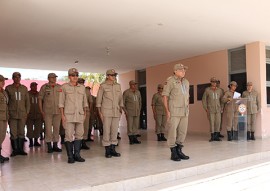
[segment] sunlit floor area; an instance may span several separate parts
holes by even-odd
[[[230,142],[226,141],[226,136],[222,142],[208,142],[209,137],[205,135],[188,135],[183,150],[184,153],[190,156],[189,160],[175,162],[170,160],[170,152],[166,142],[158,142],[154,130],[150,129],[146,130],[141,130],[141,138],[142,144],[130,145],[126,133],[126,127],[120,128],[122,138],[116,150],[122,154],[119,158],[114,157],[108,159],[104,157],[105,150],[101,145],[101,138],[96,130],[94,133],[94,142],[86,142],[92,148],[88,151],[82,150],[81,154],[87,161],[83,163],[68,164],[65,149],[60,153],[47,154],[44,141],[41,141],[43,147],[39,148],[28,148],[29,142],[25,142],[25,148],[28,153],[28,156],[16,156],[9,159],[11,160],[1,165],[1,171],[0,190],[15,190],[13,191],[25,190],[29,191],[34,190],[56,191],[67,190],[89,190],[93,191],[100,190],[112,191],[141,190],[149,190],[170,189],[179,190],[175,186],[189,182],[203,180],[209,181],[207,178],[218,176],[223,173],[231,172],[239,169],[242,165],[243,169],[255,164],[262,164],[270,159],[270,139],[258,140],[254,141]],[[11,151],[8,133],[3,145],[2,154],[9,157]],[[215,189],[219,190],[223,190],[222,186]],[[194,190],[198,190],[197,186]]]

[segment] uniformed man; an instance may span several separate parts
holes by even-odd
[[[220,126],[220,131],[219,136],[220,138],[224,138],[224,135],[221,134],[222,130],[223,118],[223,111],[224,110],[222,110],[221,115]],[[222,95],[224,95],[224,91],[225,92],[223,88],[220,87],[220,80],[217,79],[217,87],[221,89],[222,93]],[[224,104],[222,103],[221,102],[222,106],[222,109],[225,109],[224,108]]]
[[[115,147],[118,144],[117,135],[120,117],[122,113],[123,103],[123,99],[121,89],[121,85],[116,82],[116,78],[117,74],[114,69],[106,70],[106,81],[101,84],[97,94],[96,103],[101,120],[103,123],[103,136],[102,143],[105,148],[105,158],[111,158],[112,156],[120,158],[121,154],[116,152]]]
[[[30,85],[29,97],[30,101],[30,112],[29,112],[26,124],[27,126],[27,137],[28,137],[30,142],[29,147],[38,146],[42,146],[38,143],[38,139],[42,128],[42,116],[39,109],[38,100],[39,93],[37,90],[37,85],[39,85],[35,82],[32,82]],[[34,145],[33,142],[33,138],[34,140]]]
[[[137,139],[137,137],[139,129],[140,114],[142,103],[141,95],[136,86],[137,84],[138,83],[133,80],[132,79],[129,83],[130,88],[124,91],[123,95],[123,99],[124,109],[127,121],[127,133],[129,137],[130,143],[131,144],[139,144],[142,142]]]
[[[210,78],[211,86],[205,89],[202,100],[203,107],[205,110],[207,114],[207,117],[210,123],[210,129],[211,137],[209,141],[211,142],[214,141],[221,141],[221,139],[219,137],[220,131],[221,113],[223,109],[222,98],[223,96],[222,91],[221,89],[217,87],[217,81],[215,77]]]
[[[8,115],[8,96],[4,89],[5,84],[5,80],[7,80],[8,79],[3,76],[4,75],[0,75],[0,106],[1,110],[0,115],[0,162],[3,163],[9,160],[9,158],[7,157],[2,156],[1,152],[2,148],[2,144],[6,136],[7,127]]]
[[[190,158],[182,152],[183,142],[185,141],[187,130],[188,125],[189,105],[189,81],[185,78],[185,74],[188,67],[180,63],[174,65],[174,75],[168,78],[166,82],[162,93],[163,99],[163,103],[165,107],[167,118],[167,126],[169,126],[168,133],[168,140],[167,142],[171,150],[171,160],[175,161],[179,161],[182,159],[186,160]]]
[[[90,91],[90,89],[85,87],[85,91],[87,100],[88,106],[86,109],[86,117],[84,121],[84,132],[83,136],[81,149],[89,150],[91,148],[87,146],[86,143],[88,137],[89,129],[90,117],[91,113],[90,112],[92,105],[93,102],[92,97]],[[84,86],[85,80],[82,78],[78,78],[78,82],[79,84]]]
[[[81,146],[84,132],[84,122],[86,115],[86,109],[88,106],[87,99],[84,86],[78,83],[78,76],[79,74],[77,68],[70,68],[68,72],[69,83],[63,84],[61,90],[59,100],[59,107],[61,112],[62,120],[63,127],[65,128],[65,144],[67,152],[68,159],[68,163],[74,163],[75,161],[82,162],[86,161],[80,155]]]
[[[235,91],[237,87],[237,83],[235,81],[231,81],[228,87],[229,87],[229,90],[225,92],[223,98],[222,97],[222,101],[224,104],[224,117],[226,125],[227,133],[228,137],[228,141],[237,140],[238,138],[238,117],[237,104],[235,104],[235,101],[233,101]]]
[[[14,72],[12,76],[14,83],[6,87],[6,91],[8,95],[9,99],[8,107],[9,111],[9,124],[11,136],[11,143],[13,151],[11,155],[11,156],[22,155],[27,155],[27,154],[24,150],[25,128],[25,127],[27,116],[30,110],[30,104],[28,91],[26,86],[25,86],[20,83],[21,79],[21,74],[18,72]]]
[[[256,116],[257,114],[260,110],[260,100],[258,94],[258,92],[253,89],[253,85],[252,82],[248,82],[247,85],[247,90],[243,92],[242,96],[243,98],[247,98],[247,129],[247,140],[255,140],[255,136],[254,135],[256,127]]]
[[[157,89],[158,92],[153,95],[152,100],[152,109],[154,118],[156,123],[155,130],[155,131],[157,135],[157,140],[160,141],[167,141],[167,140],[164,135],[165,131],[165,127],[167,119],[166,117],[166,113],[163,102],[162,93],[163,89],[163,85],[162,84],[158,84]]]
[[[47,144],[48,149],[48,153],[52,153],[53,151],[58,152],[62,152],[62,149],[58,148],[59,134],[61,116],[58,105],[59,105],[59,94],[61,90],[61,85],[60,85],[56,83],[56,79],[58,76],[54,73],[49,73],[48,76],[48,83],[44,84],[41,88],[39,94],[39,107],[45,123],[45,140]],[[51,142],[53,142],[53,148],[51,143]]]

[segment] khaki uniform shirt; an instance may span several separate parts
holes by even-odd
[[[223,109],[223,105],[222,101],[223,95],[222,90],[219,88],[211,89],[213,88],[209,87],[207,88],[206,88],[204,93],[203,96],[202,101],[203,107],[206,111],[207,109],[209,113],[221,113],[221,112]]]
[[[41,113],[39,109],[38,99],[39,95],[39,92],[34,93],[34,92],[29,91],[28,94],[29,92],[30,106],[30,111],[28,115],[28,118],[31,119],[41,119],[42,117]]]
[[[59,102],[59,94],[61,90],[61,85],[57,84],[56,84],[53,86],[51,86],[48,82],[41,87],[39,94],[39,99],[41,99],[43,103],[43,111],[46,115],[46,113],[51,114],[60,114],[59,107],[58,108]]]
[[[7,121],[8,119],[8,97],[7,93],[3,90],[4,91],[0,91],[0,120],[3,121]]]
[[[253,114],[258,113],[258,112],[260,109],[260,102],[258,94],[255,90],[250,91],[252,92],[245,91],[243,92],[242,97],[243,98],[247,98],[247,114]]]
[[[171,117],[172,116],[188,116],[189,114],[189,82],[187,79],[183,78],[182,81],[180,80],[174,75],[174,76],[169,77],[166,82],[163,89],[162,96],[167,96],[168,98],[168,105]]]
[[[125,110],[126,111],[127,111],[128,116],[140,116],[141,106],[142,105],[141,100],[141,95],[139,91],[137,90],[136,89],[134,93],[131,89],[128,89],[124,91],[123,96],[123,102]]]
[[[234,93],[229,90],[225,92],[223,98],[222,97],[222,101],[224,104],[224,112],[231,113],[235,113],[236,116],[238,114],[237,109],[238,111],[238,106],[235,102],[234,100],[233,100],[229,102],[228,103],[228,98],[233,98]]]
[[[91,94],[88,88],[85,88],[85,91],[87,99],[88,107],[87,106],[86,111],[90,111],[90,106],[93,105],[93,99]]]
[[[154,106],[156,114],[159,115],[166,115],[166,113],[163,102],[163,98],[161,94],[159,93],[155,93],[152,98],[152,104],[150,105]]]
[[[30,104],[28,91],[26,86],[20,84],[17,89],[16,85],[15,87],[15,84],[11,84],[13,85],[9,85],[6,87],[6,91],[9,98],[8,108],[9,110],[9,117],[12,119],[21,119],[26,118],[30,110]]]
[[[82,85],[78,84],[74,86],[69,83],[64,83],[66,84],[63,84],[60,90],[59,101],[59,108],[64,108],[64,114],[66,118],[66,122],[72,122],[83,123],[84,121],[84,108],[88,107],[88,105],[85,91],[85,87]]]
[[[100,106],[101,110],[101,114],[102,113],[104,117],[119,117],[121,116],[121,112],[123,105],[123,100],[121,88],[120,83],[119,85],[116,81],[112,84],[110,84],[105,81],[100,86],[96,99],[96,107],[99,108]]]

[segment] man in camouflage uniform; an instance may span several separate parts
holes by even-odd
[[[221,139],[219,137],[220,131],[221,113],[223,109],[222,98],[223,96],[222,91],[221,89],[217,87],[217,81],[215,77],[213,77],[210,79],[211,85],[211,87],[206,88],[202,99],[203,108],[204,108],[207,114],[207,117],[210,123],[210,127],[211,139],[209,140],[210,142],[215,141],[221,141]]]
[[[124,111],[125,111],[127,122],[127,132],[129,137],[130,143],[131,144],[140,144],[141,142],[142,141],[138,141],[137,137],[139,129],[140,111],[141,111],[142,101],[140,92],[138,91],[136,87],[137,84],[138,83],[133,80],[132,79],[129,83],[130,88],[124,91],[123,96]]]
[[[153,114],[156,124],[156,128],[157,140],[160,141],[167,141],[167,140],[164,135],[165,131],[165,127],[167,119],[166,117],[166,113],[163,102],[162,93],[163,89],[163,85],[162,84],[158,84],[157,88],[158,92],[153,95],[152,100],[152,108]]]
[[[82,162],[86,161],[80,155],[81,145],[83,137],[84,131],[84,122],[86,115],[86,108],[89,107],[87,101],[85,90],[85,86],[78,84],[78,71],[75,67],[68,70],[69,82],[62,85],[59,100],[59,108],[60,108],[63,127],[65,128],[65,144],[67,152],[68,159],[68,163],[74,163],[75,161]]]
[[[8,117],[8,96],[4,89],[5,84],[5,80],[7,80],[8,79],[1,75],[0,76],[0,112],[1,110],[0,115],[0,162],[3,163],[9,160],[9,158],[7,157],[2,156],[1,152],[2,148],[2,144],[6,136],[7,125]]]
[[[14,83],[6,87],[6,91],[8,95],[9,99],[8,107],[9,111],[9,124],[11,135],[11,143],[13,151],[11,155],[11,156],[22,155],[27,155],[27,154],[24,150],[25,127],[27,116],[30,110],[30,104],[28,91],[26,86],[25,86],[20,83],[21,79],[21,74],[18,72],[14,72],[12,76]]]
[[[37,85],[39,85],[35,82],[33,82],[30,84],[30,88],[31,90],[27,93],[29,93],[30,105],[30,112],[29,112],[26,124],[27,126],[27,137],[28,137],[30,142],[29,147],[38,146],[38,147],[41,146],[38,142],[38,138],[40,134],[42,127],[42,116],[39,109],[38,100],[39,93],[37,90]],[[34,140],[34,145],[33,142],[33,138]]]
[[[103,136],[102,143],[105,148],[105,158],[111,158],[112,156],[120,158],[121,154],[116,152],[115,147],[118,143],[117,136],[119,121],[122,113],[123,103],[123,99],[121,89],[121,85],[116,82],[116,78],[117,74],[114,69],[106,70],[106,81],[101,84],[97,94],[96,103],[101,120],[103,123]]]
[[[248,82],[247,85],[247,90],[243,92],[242,97],[243,98],[247,98],[247,136],[247,140],[255,140],[255,136],[254,135],[256,127],[256,116],[257,114],[260,110],[260,101],[259,97],[258,92],[253,89],[253,85],[252,82]]]
[[[47,144],[48,148],[48,153],[57,152],[62,152],[62,149],[58,148],[59,134],[60,125],[61,117],[58,105],[59,105],[59,94],[61,90],[61,85],[60,85],[56,83],[56,79],[58,76],[54,73],[49,73],[48,76],[48,80],[49,82],[43,85],[40,90],[39,95],[39,107],[45,123],[45,140]],[[52,148],[51,142],[53,142],[53,146]]]
[[[167,142],[171,150],[171,160],[176,161],[180,161],[181,159],[186,160],[190,158],[182,152],[183,143],[185,140],[188,125],[189,105],[189,81],[185,78],[185,74],[187,67],[180,63],[174,65],[174,75],[168,78],[166,82],[162,93],[163,99],[163,103],[166,111],[167,119],[167,125],[169,126],[168,133],[168,138]]]
[[[90,91],[91,90],[85,87],[85,91],[88,105],[88,107],[86,107],[86,117],[84,121],[84,132],[83,136],[81,149],[89,150],[91,148],[87,146],[86,143],[88,136],[89,131],[90,115],[91,115],[90,111],[92,106],[92,101],[93,103],[92,97]],[[82,78],[78,78],[78,82],[79,84],[84,86],[85,80]]]

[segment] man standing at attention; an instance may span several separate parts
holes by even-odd
[[[96,106],[98,110],[99,115],[103,124],[103,136],[102,143],[105,148],[105,158],[111,158],[112,156],[120,158],[121,154],[116,152],[115,147],[118,143],[117,136],[120,118],[122,113],[123,103],[123,99],[120,84],[116,82],[116,78],[117,74],[114,69],[106,70],[106,80],[100,85],[97,96],[96,101]]]
[[[204,108],[207,114],[207,117],[210,123],[210,129],[211,137],[209,141],[211,142],[214,141],[221,141],[220,136],[220,129],[221,117],[221,113],[223,109],[223,105],[222,100],[223,94],[221,89],[217,87],[217,81],[215,77],[213,77],[210,79],[211,85],[211,87],[206,88],[202,99],[203,108]]]
[[[11,156],[22,155],[26,155],[28,154],[24,151],[25,126],[27,117],[27,116],[30,110],[30,103],[28,91],[26,86],[25,86],[20,83],[21,79],[21,74],[18,72],[14,72],[12,76],[14,83],[6,87],[6,91],[8,95],[9,101],[8,105],[9,113],[9,124],[11,136],[11,143],[13,151],[11,155]]]
[[[62,149],[58,148],[59,135],[59,131],[60,127],[61,117],[58,105],[59,105],[59,93],[61,90],[61,85],[60,85],[56,83],[56,79],[58,76],[54,73],[49,73],[48,76],[48,80],[49,82],[43,85],[40,90],[39,95],[39,108],[43,117],[43,119],[45,123],[45,140],[47,144],[48,148],[48,153],[52,153],[53,151],[58,152],[62,152]],[[53,142],[53,146],[52,148],[51,142]]]
[[[86,108],[88,107],[85,89],[84,85],[78,84],[78,71],[75,67],[68,70],[69,82],[62,85],[59,98],[59,106],[61,113],[62,123],[65,130],[65,144],[67,152],[68,159],[68,163],[74,163],[75,161],[82,162],[86,161],[80,155],[81,145],[83,137],[84,131],[84,122],[86,115]],[[73,136],[75,139],[74,141]]]
[[[190,158],[182,152],[183,144],[185,140],[187,131],[188,124],[189,106],[189,82],[185,77],[184,79],[187,67],[180,63],[174,65],[174,75],[168,78],[166,82],[162,93],[163,99],[163,103],[166,111],[167,119],[167,123],[169,123],[168,138],[167,142],[171,150],[171,160],[176,161],[180,161],[181,159],[186,160]]]
[[[243,92],[242,96],[243,98],[247,98],[247,136],[247,140],[255,140],[255,136],[254,135],[256,127],[256,116],[257,114],[260,110],[260,100],[257,91],[253,90],[253,86],[252,82],[248,82],[247,85],[247,90]]]
[[[129,137],[130,143],[131,144],[139,144],[142,142],[138,141],[137,137],[139,129],[139,124],[141,107],[142,103],[141,100],[141,95],[139,91],[138,91],[136,87],[137,84],[138,83],[133,80],[132,79],[129,83],[130,88],[124,91],[123,96],[124,111],[125,111],[127,122],[127,132]]]

